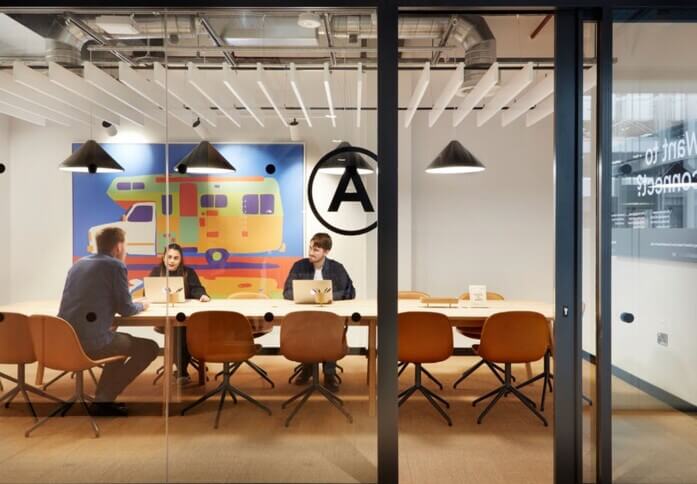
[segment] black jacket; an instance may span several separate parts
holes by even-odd
[[[174,273],[170,272],[170,277],[182,276],[184,280],[184,290],[186,299],[199,299],[203,295],[208,295],[205,289],[202,285],[197,274],[194,269],[184,266],[181,274]],[[165,268],[161,265],[160,265],[153,268],[150,274],[150,277],[163,277],[167,274]]]
[[[336,261],[326,258],[322,270],[322,275],[323,279],[332,281],[332,291],[334,300],[346,300],[355,298],[355,290],[352,281],[343,265]],[[294,263],[285,282],[284,289],[284,299],[293,300],[292,280],[310,280],[314,279],[315,270],[314,266],[307,257]]]

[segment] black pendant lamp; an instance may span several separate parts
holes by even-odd
[[[113,173],[125,171],[123,167],[117,162],[95,141],[90,139],[64,161],[59,165],[59,169],[64,171],[88,173]]]
[[[202,141],[173,168],[179,173],[202,174],[217,174],[235,172],[236,170],[226,159],[222,154],[207,141]]]
[[[360,153],[353,151],[345,151],[347,152],[340,153],[328,159],[318,171],[323,174],[342,175],[348,166],[355,166],[359,175],[366,175],[374,173],[373,167],[362,157]],[[336,149],[340,148],[351,147],[350,143],[344,141],[339,144]]]
[[[484,165],[469,151],[457,140],[451,140],[448,144],[437,156],[426,169],[426,173],[439,174],[452,174],[473,173],[485,170]]]

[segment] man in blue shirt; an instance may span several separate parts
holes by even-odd
[[[292,280],[332,280],[332,296],[334,300],[346,300],[355,298],[355,289],[350,277],[342,264],[327,257],[332,247],[332,239],[328,233],[316,233],[310,241],[308,257],[294,263],[285,282],[284,289],[284,298],[293,300]],[[336,393],[339,389],[339,383],[336,373],[336,362],[323,362],[324,386]],[[299,385],[307,384],[311,376],[312,367],[306,364],[300,374],[294,382]]]
[[[116,332],[112,327],[115,314],[130,316],[147,309],[149,305],[148,301],[133,302],[128,288],[127,268],[125,264],[126,252],[125,232],[121,228],[110,227],[102,230],[96,237],[97,254],[87,256],[77,261],[68,272],[58,316],[67,321],[73,326],[87,355],[94,359],[120,355],[127,356],[126,360],[105,365],[97,386],[94,403],[91,410],[95,415],[114,416],[126,416],[127,412],[124,406],[115,403],[116,397],[158,356],[159,346],[152,340],[134,337],[128,334]]]

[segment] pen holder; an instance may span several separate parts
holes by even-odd
[[[174,304],[179,302],[179,298],[178,293],[174,292],[170,293],[167,295],[168,303]]]

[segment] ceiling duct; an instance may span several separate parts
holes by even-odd
[[[16,21],[43,37],[46,42],[45,56],[47,61],[61,64],[76,65],[82,63],[82,48],[91,39],[82,31],[63,17],[50,14],[14,14],[9,16]]]
[[[269,16],[248,15],[244,16],[220,17],[208,17],[210,24],[225,42],[232,47],[258,47],[262,48],[273,47],[315,47],[319,46],[317,29],[310,29],[298,26],[298,16]]]

